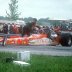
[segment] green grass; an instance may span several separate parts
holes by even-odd
[[[15,59],[16,58],[16,54],[8,53],[2,52],[4,53],[0,52],[0,72],[72,72],[72,56],[68,57],[63,57],[53,56],[55,57],[51,56],[37,55],[31,55],[30,64],[32,65],[28,66],[22,66],[11,63],[6,63],[5,60],[6,57],[11,57],[12,55]]]

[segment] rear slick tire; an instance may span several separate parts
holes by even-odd
[[[63,46],[67,46],[68,47],[69,45],[69,48],[72,44],[72,42],[71,35],[67,33],[66,34],[62,34],[61,37],[61,45]]]

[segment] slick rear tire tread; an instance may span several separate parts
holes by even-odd
[[[64,46],[71,46],[72,44],[72,38],[70,34],[66,33],[67,34],[62,34],[61,37],[61,45]]]

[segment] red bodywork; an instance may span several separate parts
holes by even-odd
[[[23,45],[29,45],[29,43],[32,39],[33,40],[44,38],[47,38],[47,35],[45,34],[31,34],[33,35],[21,37],[20,35],[15,35],[11,36],[6,39],[6,44],[10,44]],[[3,40],[3,37],[0,37],[0,42],[4,41]]]
[[[12,45],[10,44],[19,45],[34,45],[29,43],[31,42],[29,41],[36,40],[41,40],[37,42],[40,42],[36,45],[43,45],[41,44],[45,45],[48,44],[44,42],[50,42],[48,41],[42,40],[45,39],[43,38],[48,39],[46,34],[31,34],[33,35],[21,37],[20,35],[15,35],[7,37],[7,39],[5,41],[6,41],[6,45]],[[55,45],[59,44],[59,37],[54,38],[51,42],[51,45]],[[3,37],[0,37],[0,42],[2,42],[3,41]],[[41,42],[43,43],[40,43]]]

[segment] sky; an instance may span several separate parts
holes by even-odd
[[[33,17],[38,19],[41,18],[48,18],[49,17],[51,19],[72,19],[72,0],[18,0],[18,12],[22,14],[19,16],[24,18],[27,17]],[[0,16],[6,16],[6,11],[10,12],[9,11],[9,5],[8,5],[10,2],[10,0],[0,0]]]

